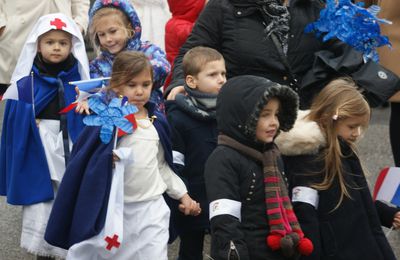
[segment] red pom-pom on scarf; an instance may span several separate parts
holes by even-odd
[[[282,236],[275,234],[271,234],[273,235],[268,235],[266,239],[267,245],[274,251],[280,249],[281,245],[280,243]]]
[[[301,238],[298,244],[298,250],[301,255],[309,256],[312,252],[314,248],[313,245],[312,241],[310,239],[306,238],[302,237],[304,238]]]

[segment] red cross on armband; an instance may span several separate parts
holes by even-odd
[[[54,25],[55,26],[57,30],[62,30],[62,27],[67,27],[66,23],[64,23],[61,19],[57,18],[56,18],[52,21],[50,21],[50,25]]]
[[[120,242],[118,242],[118,235],[114,234],[112,238],[108,236],[104,239],[108,244],[107,243],[106,249],[110,251],[112,248],[113,247],[119,248],[120,246]]]

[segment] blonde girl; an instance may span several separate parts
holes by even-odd
[[[311,239],[315,247],[313,253],[307,259],[396,259],[382,231],[377,213],[373,203],[364,173],[355,148],[355,144],[367,127],[369,122],[371,110],[368,104],[351,79],[345,78],[339,78],[331,82],[316,96],[309,111],[301,111],[293,129],[287,133],[282,133],[277,139],[277,143],[284,157],[284,161],[291,191],[294,209],[305,235]]]
[[[89,15],[90,20],[89,27],[89,35],[95,48],[100,51],[98,55],[90,64],[90,72],[92,78],[107,77],[111,77],[112,64],[117,54],[125,50],[143,52],[150,60],[154,73],[153,88],[157,91],[152,92],[151,100],[157,104],[158,111],[163,111],[163,100],[160,87],[162,87],[167,76],[170,71],[170,65],[163,50],[150,42],[141,40],[141,34],[142,28],[137,13],[129,0],[96,0],[91,9]]]

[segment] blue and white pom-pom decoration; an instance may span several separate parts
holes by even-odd
[[[388,20],[377,18],[377,14],[380,12],[380,7],[376,5],[372,5],[366,9],[363,2],[359,2],[354,4],[349,0],[326,0],[326,7],[320,13],[320,18],[316,21],[306,26],[305,31],[307,33],[314,32],[317,37],[323,37],[323,42],[335,37],[351,46],[358,51],[362,52],[365,62],[370,59],[376,62],[380,61],[376,48],[386,45],[392,47],[387,36],[382,36],[380,30],[379,23],[390,24],[392,23]]]
[[[125,116],[136,113],[138,111],[137,107],[131,104],[124,104],[127,102],[123,99],[113,98],[107,106],[98,96],[93,96],[88,99],[88,103],[89,107],[96,115],[90,115],[86,116],[83,120],[84,124],[91,126],[101,126],[100,133],[100,138],[103,143],[109,143],[112,139],[113,131],[115,126],[127,133],[132,133],[134,129],[133,128],[132,123],[127,120]]]

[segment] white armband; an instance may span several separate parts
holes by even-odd
[[[185,166],[184,160],[185,162],[185,158],[184,154],[181,153],[177,151],[172,151],[173,159],[173,163],[175,164],[179,164],[183,166]]]
[[[297,186],[292,189],[292,202],[300,202],[307,203],[313,206],[317,209],[318,208],[319,198],[318,191],[314,189],[308,187],[302,186]]]
[[[233,216],[237,218],[241,221],[241,202],[233,200],[227,199],[220,199],[218,200],[212,201],[209,206],[209,210],[210,216],[209,215],[210,220],[214,217],[219,215],[223,215],[227,214]]]

